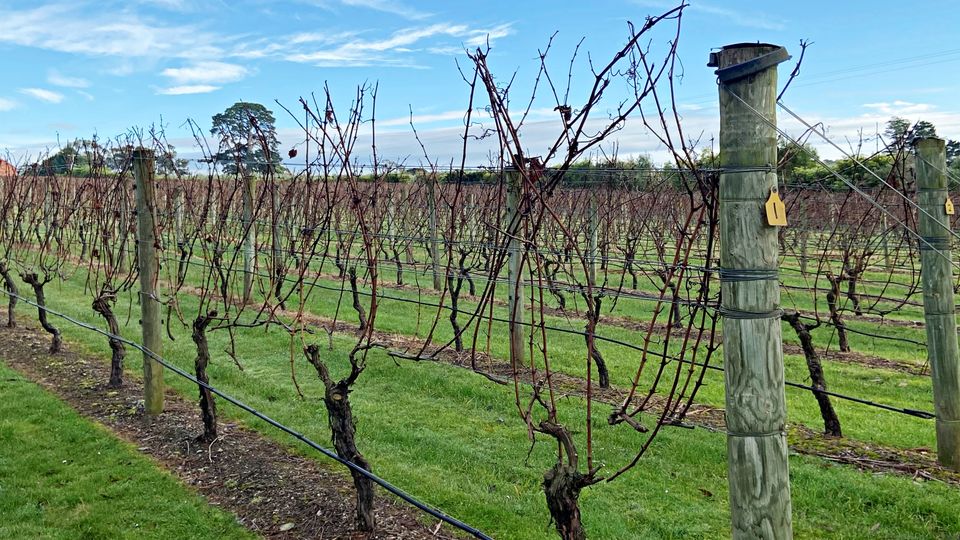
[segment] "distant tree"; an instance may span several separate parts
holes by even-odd
[[[952,167],[960,165],[960,141],[952,140],[946,140],[946,157],[948,165]]]
[[[888,146],[898,146],[904,142],[908,142],[915,138],[936,137],[937,135],[935,126],[930,122],[924,120],[920,120],[913,124],[908,120],[900,117],[892,117],[887,123],[884,135]]]
[[[937,135],[935,126],[928,121],[920,120],[913,127],[911,131],[913,138],[917,138],[936,137]]]
[[[887,122],[884,136],[888,145],[893,145],[902,140],[910,130],[911,124],[909,120],[899,117],[894,116]]]
[[[781,138],[778,142],[778,172],[784,181],[808,181],[824,176],[827,171],[818,163],[819,155],[815,148],[808,143],[800,145],[786,139]]]
[[[89,160],[86,153],[80,151],[83,145],[83,141],[76,141],[67,144],[51,156],[43,160],[39,165],[40,173],[48,175],[57,174],[82,174],[89,171]]]
[[[189,161],[186,159],[178,158],[174,145],[168,143],[166,150],[163,154],[156,157],[156,172],[158,175],[179,176],[189,173]]]
[[[211,134],[219,138],[219,149],[214,159],[223,166],[226,172],[233,174],[238,172],[238,167],[260,172],[277,171],[281,161],[273,113],[261,104],[244,102],[237,102],[223,112],[213,116]]]

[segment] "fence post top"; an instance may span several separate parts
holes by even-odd
[[[936,148],[945,147],[945,140],[941,138],[937,137],[917,137],[912,140],[911,144],[915,147],[918,148],[922,146],[925,147],[934,147]]]
[[[151,159],[154,157],[154,153],[152,149],[145,148],[141,146],[134,149],[132,155],[133,159]]]

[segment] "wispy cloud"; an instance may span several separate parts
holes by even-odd
[[[156,93],[163,95],[184,95],[210,93],[219,89],[219,86],[209,85],[184,85],[178,86],[160,89]]]
[[[309,63],[324,67],[341,66],[403,65],[416,67],[417,63],[411,59],[411,54],[422,51],[433,54],[450,54],[455,46],[450,43],[450,37],[458,40],[461,45],[476,46],[486,42],[488,38],[492,41],[511,34],[513,27],[509,24],[503,24],[490,28],[471,28],[464,24],[439,23],[425,26],[413,27],[401,29],[384,38],[376,39],[361,39],[352,36],[340,43],[330,43],[328,47],[310,48],[311,42],[303,33],[293,36],[287,43],[288,53],[283,56],[286,60],[301,63]],[[428,40],[433,41],[425,46],[419,44]],[[424,47],[416,50],[414,46]]]
[[[155,58],[211,58],[223,53],[222,44],[231,42],[228,38],[203,31],[189,24],[170,24],[144,19],[132,12],[104,12],[91,14],[85,6],[72,3],[58,3],[20,10],[6,10],[0,21],[0,42],[67,53],[128,58],[150,57]]]
[[[915,103],[899,100],[889,102],[865,103],[863,107],[874,110],[879,113],[887,116],[910,117],[925,113],[932,111],[933,106],[929,104]]]
[[[418,10],[401,2],[393,0],[341,0],[344,5],[354,7],[361,7],[392,14],[397,15],[412,20],[419,20],[431,17],[432,14]]]
[[[0,98],[0,111],[8,111],[14,109],[18,106],[17,102],[13,100],[5,98]]]
[[[164,77],[171,79],[175,85],[181,86],[195,84],[224,84],[241,80],[248,75],[249,71],[246,67],[240,65],[221,62],[208,61],[195,63],[184,67],[164,69],[161,73]]]
[[[65,97],[61,94],[50,90],[39,88],[21,88],[19,91],[24,94],[32,97],[36,99],[50,103],[60,103]]]
[[[83,78],[64,76],[55,70],[51,70],[48,75],[47,80],[50,84],[57,86],[71,88],[86,88],[90,86],[89,81]]]
[[[444,122],[454,120],[463,120],[465,114],[465,110],[453,110],[439,113],[414,115],[412,119],[415,125],[438,122]],[[410,116],[387,119],[382,121],[378,121],[377,125],[383,127],[408,126],[411,120]]]
[[[775,19],[764,13],[748,7],[739,10],[731,9],[701,0],[697,0],[689,4],[686,10],[693,12],[698,12],[708,15],[725,19],[737,26],[767,30],[782,30],[786,28],[785,22]],[[634,5],[665,11],[677,7],[678,3],[664,0],[633,0]]]

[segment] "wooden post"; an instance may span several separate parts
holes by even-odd
[[[596,187],[591,191],[588,210],[588,278],[591,289],[596,286],[596,278],[598,249],[598,231],[599,227],[598,210],[598,204],[596,192]]]
[[[255,255],[255,224],[253,219],[254,211],[253,207],[254,203],[255,179],[252,173],[248,172],[243,176],[242,205],[243,247],[243,291],[242,298],[244,304],[250,303],[252,297]]]
[[[791,502],[785,427],[786,417],[778,271],[778,229],[767,224],[764,211],[765,203],[777,184],[777,132],[749,107],[776,123],[777,68],[775,64],[740,78],[720,83],[720,163],[722,171],[719,182],[721,285],[728,469],[733,539],[783,539],[792,537]],[[724,47],[716,56],[716,65],[721,69],[744,63],[779,49],[774,45],[742,44]],[[749,274],[750,279],[737,278]]]
[[[181,185],[175,188],[173,202],[174,206],[173,210],[174,214],[174,239],[178,251],[183,248],[186,239],[183,228],[184,222],[184,213],[185,199],[184,189]]]
[[[157,356],[162,356],[162,343],[160,305],[157,295],[156,288],[159,266],[156,250],[157,243],[155,221],[156,205],[154,175],[154,160],[153,151],[141,147],[133,151],[133,167],[136,185],[136,198],[138,225],[138,237],[137,246],[140,286],[142,345]],[[162,413],[164,399],[163,366],[144,352],[144,378],[145,410],[148,415],[154,416]]]
[[[920,243],[922,284],[928,360],[931,367],[936,418],[936,430],[939,464],[954,470],[960,470],[960,356],[958,346],[951,252],[950,218],[945,209],[948,193],[948,181],[946,175],[945,142],[937,138],[924,138],[915,141],[918,202],[923,211],[919,212],[919,231],[924,241]]]
[[[887,268],[892,268],[891,253],[889,247],[889,234],[890,232],[888,228],[887,215],[883,214],[881,218],[882,220],[881,226],[882,228],[882,245],[885,264]]]
[[[427,190],[429,221],[429,239],[433,270],[433,286],[435,290],[442,290],[442,282],[440,256],[441,258],[438,237],[438,220],[436,202],[436,188],[437,180],[435,174],[431,173],[427,177]]]
[[[800,266],[801,274],[806,275],[808,264],[808,238],[810,233],[809,230],[802,230],[800,233]]]
[[[271,226],[272,270],[274,275],[273,282],[273,292],[280,301],[280,296],[279,292],[283,285],[286,275],[282,270],[281,265],[283,254],[280,222],[281,208],[280,187],[278,182],[274,176],[270,182],[271,194]]]
[[[507,244],[508,254],[508,302],[509,316],[510,356],[511,364],[515,366],[522,365],[524,357],[524,348],[525,334],[523,325],[524,301],[524,290],[522,276],[522,267],[523,253],[521,249],[522,226],[520,212],[521,178],[518,170],[511,167],[506,170],[507,189],[506,194],[506,208],[504,228],[507,233],[512,235]]]

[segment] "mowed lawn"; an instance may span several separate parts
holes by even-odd
[[[553,461],[554,445],[542,439],[531,451],[523,424],[516,417],[513,390],[461,369],[434,363],[396,363],[381,351],[374,351],[351,399],[355,404],[359,446],[379,473],[415,495],[499,538],[554,538],[541,489],[542,475]],[[726,480],[726,447],[723,434],[704,430],[666,429],[636,469],[614,482],[586,489],[582,497],[585,523],[591,538],[729,538],[729,515]],[[795,530],[798,538],[948,538],[960,535],[960,490],[938,482],[915,482],[908,477],[865,473],[816,458],[791,456]],[[210,333],[210,349],[216,353],[210,372],[212,382],[318,441],[327,442],[330,436],[315,376],[286,333],[274,328],[237,332],[237,347],[244,370],[240,371],[222,351],[228,348],[226,332]],[[628,461],[642,441],[629,431],[605,427],[606,408],[600,407],[594,418],[597,458],[610,470]],[[95,324],[101,324],[92,311],[79,274],[49,289],[50,306]],[[164,341],[164,356],[180,366],[191,370],[194,353],[188,330],[177,324],[170,325],[176,341]],[[55,319],[73,345],[107,359],[106,338]],[[583,401],[573,397],[562,400],[561,418],[581,439],[586,427],[581,413]],[[322,355],[342,375],[352,338],[338,334]],[[921,428],[898,417],[877,417],[870,432],[884,430],[908,438]],[[221,402],[221,413],[287,443],[290,439]],[[169,373],[167,382],[192,399],[196,387]],[[306,399],[299,398],[290,379],[291,353]],[[138,338],[136,316],[121,320],[123,334]],[[196,311],[196,298],[183,294],[180,305],[188,316]],[[23,308],[20,317],[35,317],[35,311]],[[125,294],[118,304],[127,307],[131,300]],[[326,346],[326,336],[314,338]]]
[[[204,499],[181,484],[171,475],[103,428],[83,418],[68,406],[6,366],[0,351],[0,539],[112,539],[116,538],[195,539],[251,539],[256,537],[237,523],[232,515],[208,505]]]

